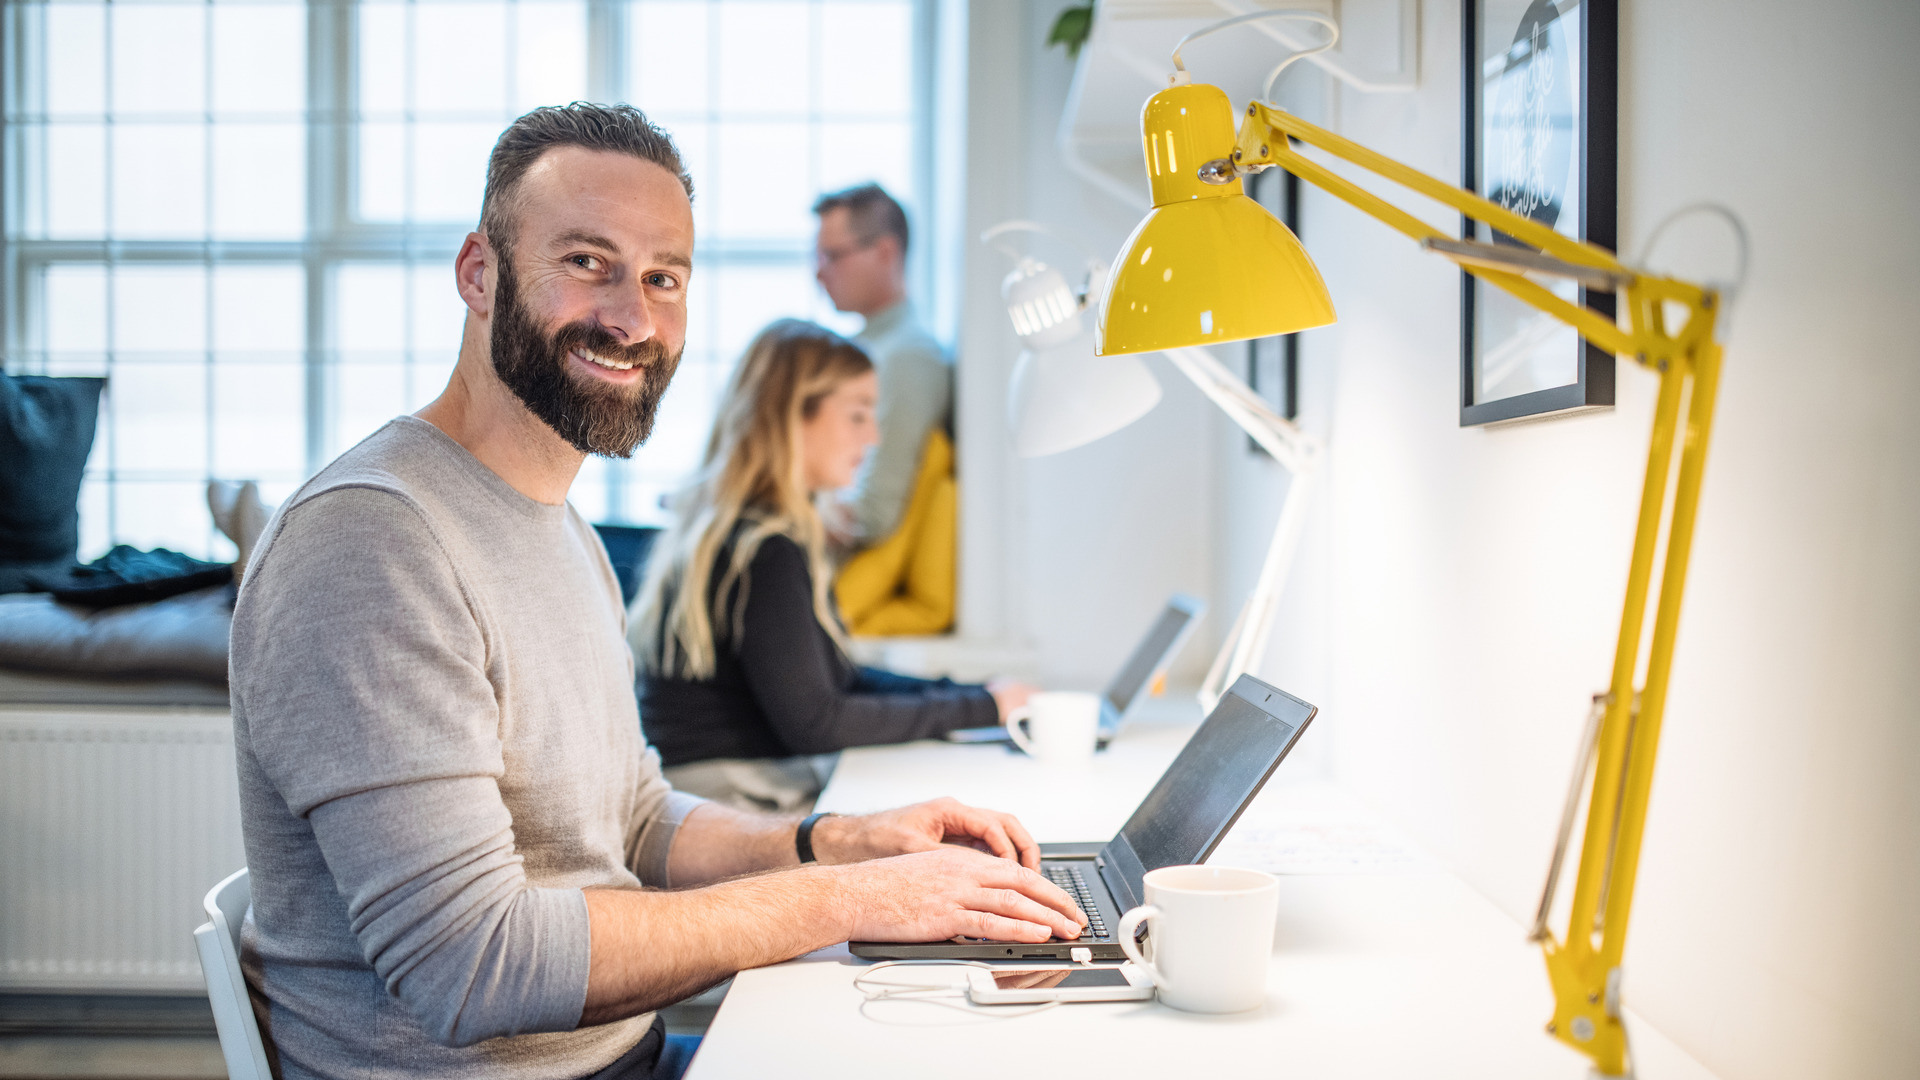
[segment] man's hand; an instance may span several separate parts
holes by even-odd
[[[1035,871],[1009,861],[962,849],[947,848],[831,868],[841,878],[852,940],[893,941],[938,941],[960,936],[1029,943],[1043,942],[1051,938],[1076,939],[1087,922],[1071,898]]]
[[[986,683],[986,688],[993,697],[998,711],[1000,723],[1005,724],[1013,711],[1027,704],[1029,698],[1040,689],[1030,684],[1007,678],[996,678]]]
[[[932,851],[944,845],[961,845],[1019,863],[1031,872],[1040,866],[1040,848],[1024,827],[1010,814],[970,807],[948,797],[869,815],[824,818],[815,824],[811,842],[819,863],[845,863],[911,853]]]

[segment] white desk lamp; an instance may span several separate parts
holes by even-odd
[[[1071,288],[1061,272],[999,241],[1008,233],[1033,232],[1071,243],[1040,223],[1011,220],[988,229],[980,239],[1016,260],[1016,266],[1002,282],[1002,295],[1023,347],[1012,376],[1008,401],[1009,421],[1016,451],[1022,457],[1046,456],[1084,445],[1128,425],[1152,409],[1160,400],[1162,388],[1139,356],[1119,365],[1095,355],[1092,329],[1083,317],[1088,297],[1103,286],[1107,268],[1100,260],[1086,255],[1086,277],[1079,289]]]
[[[1024,457],[1043,456],[1086,444],[1122,428],[1150,410],[1160,400],[1160,386],[1135,354],[1095,356],[1093,335],[1081,316],[1106,279],[1106,265],[1089,257],[1087,281],[1079,291],[1070,288],[1061,272],[996,241],[1010,232],[1037,232],[1063,239],[1044,226],[1028,221],[1010,221],[986,230],[981,239],[1017,261],[1001,287],[1010,318],[1024,345],[1010,385],[1009,415],[1016,451]],[[1261,572],[1200,688],[1202,710],[1211,711],[1226,687],[1265,656],[1275,610],[1299,542],[1323,443],[1278,413],[1240,378],[1203,349],[1183,347],[1164,350],[1164,354],[1186,377],[1291,474],[1291,481]]]

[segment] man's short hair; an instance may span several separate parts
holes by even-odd
[[[509,254],[517,228],[516,195],[521,180],[534,163],[550,149],[569,146],[626,154],[661,166],[680,181],[691,200],[693,183],[670,136],[634,107],[625,104],[603,105],[576,101],[568,105],[539,107],[516,119],[499,138],[490,156],[480,224],[497,251]]]
[[[895,237],[903,254],[908,250],[909,232],[907,216],[898,202],[876,183],[870,182],[821,196],[812,207],[814,214],[822,216],[834,209],[847,210],[853,230],[863,244],[870,244],[885,234]]]

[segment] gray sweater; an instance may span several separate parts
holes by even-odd
[[[699,800],[671,792],[640,735],[618,585],[592,528],[569,506],[545,506],[519,493],[432,424],[402,416],[339,458],[284,503],[255,552],[233,617],[231,679],[243,822],[254,904],[243,933],[243,963],[282,1076],[566,1078],[587,1075],[612,1062],[646,1034],[651,1015],[578,1031],[588,980],[589,923],[582,888],[664,886],[673,832]]]
[[[879,442],[867,456],[849,494],[842,496],[850,500],[865,545],[878,544],[894,532],[912,495],[926,438],[934,430],[950,426],[953,390],[953,368],[936,340],[919,325],[910,302],[904,300],[872,316],[854,340],[867,352],[877,368],[879,387],[877,415]]]

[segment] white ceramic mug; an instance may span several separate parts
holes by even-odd
[[[1173,1008],[1200,1013],[1235,1013],[1259,1007],[1265,1000],[1277,911],[1278,881],[1273,875],[1250,869],[1188,865],[1155,869],[1144,874],[1145,905],[1129,910],[1119,922],[1118,938],[1129,958],[1153,978],[1160,1000]],[[1143,955],[1134,939],[1142,923],[1149,924],[1149,955]]]
[[[1005,720],[1009,735],[1021,749],[1043,763],[1054,765],[1082,764],[1091,760],[1097,741],[1100,706],[1100,696],[1091,693],[1067,691],[1044,691],[1032,694],[1025,705],[1015,709]]]

